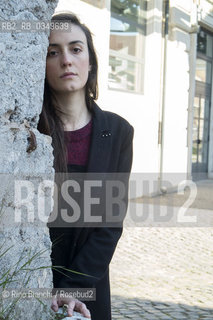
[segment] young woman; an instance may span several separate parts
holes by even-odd
[[[51,136],[54,153],[54,167],[56,172],[117,173],[124,173],[128,175],[131,169],[132,159],[132,149],[133,129],[131,125],[121,117],[113,113],[101,110],[95,102],[97,98],[97,74],[98,68],[97,59],[90,31],[85,25],[81,24],[75,15],[68,13],[54,15],[51,21],[69,22],[70,30],[60,31],[52,30],[50,34],[46,66],[46,73],[44,99],[43,107],[38,127],[41,132]],[[66,272],[61,273],[54,268],[53,273],[54,288],[96,288],[96,300],[83,303],[71,299],[65,300],[57,298],[53,301],[52,308],[56,311],[60,305],[67,303],[69,307],[68,311],[70,316],[74,308],[85,316],[89,317],[87,307],[90,311],[92,320],[111,320],[110,290],[109,279],[109,265],[118,241],[122,233],[122,227],[103,226],[105,227],[50,228],[51,241],[54,241],[60,237],[60,241],[53,245],[51,258],[53,265],[59,266],[79,272],[79,274]],[[126,189],[125,201],[127,201],[127,187]]]

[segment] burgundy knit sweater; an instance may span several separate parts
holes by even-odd
[[[92,120],[90,120],[90,122],[85,126],[77,130],[71,131],[64,131],[64,137],[67,149],[67,162],[69,169],[69,171],[73,171],[77,172],[86,171],[87,166],[88,162],[90,146],[92,127]]]

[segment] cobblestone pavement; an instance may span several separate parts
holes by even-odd
[[[125,227],[112,261],[110,274],[111,278],[112,308],[113,320],[126,319],[132,319],[136,320],[143,319],[147,320],[164,319],[198,319],[213,320],[213,225],[210,227],[137,227]],[[212,193],[209,197],[210,201],[213,195]]]

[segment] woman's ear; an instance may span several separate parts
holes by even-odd
[[[89,70],[88,68],[89,72],[90,72],[92,68],[91,64],[90,66],[89,64]]]

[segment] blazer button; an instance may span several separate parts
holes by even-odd
[[[111,136],[111,133],[108,131],[103,131],[101,137],[104,137],[102,138],[106,137]]]

